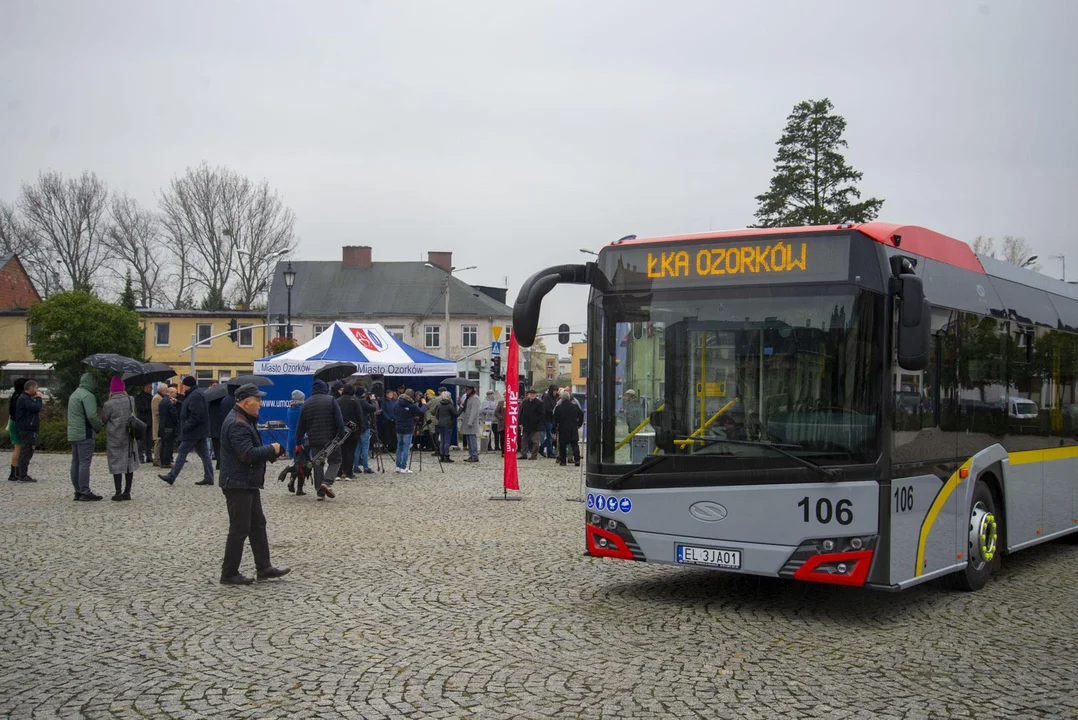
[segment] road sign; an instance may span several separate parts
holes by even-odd
[[[500,341],[500,337],[502,330],[502,326],[493,326],[492,329],[493,337],[495,342]]]
[[[493,341],[491,345],[491,356],[501,356],[501,342],[497,341]]]

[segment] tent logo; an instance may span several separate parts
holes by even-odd
[[[351,331],[361,346],[366,349],[373,352],[380,352],[385,351],[388,347],[385,341],[374,331],[362,328],[351,328]]]

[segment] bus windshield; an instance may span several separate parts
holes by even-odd
[[[883,361],[883,298],[878,294],[847,286],[773,287],[695,290],[597,297],[594,320],[601,331],[592,346],[603,363],[593,363],[589,386],[602,432],[593,434],[589,450],[594,463],[625,466],[637,465],[650,456],[669,454],[706,460],[701,469],[736,469],[746,458],[765,459],[763,467],[868,463],[877,460]]]

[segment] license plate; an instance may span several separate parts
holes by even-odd
[[[677,563],[701,565],[729,569],[741,569],[741,551],[729,549],[697,547],[682,545],[676,545],[676,551]]]

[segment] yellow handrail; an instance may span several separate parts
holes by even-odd
[[[621,448],[627,443],[638,433],[646,427],[650,421],[650,417],[648,417],[620,441],[615,445],[615,452]],[[656,408],[655,412],[663,410],[665,406],[665,402]]]
[[[684,447],[693,443],[693,439],[696,438],[733,405],[736,403],[737,399],[736,397],[721,408],[704,423],[701,427],[696,430],[686,439],[675,440],[674,444],[680,447]]]

